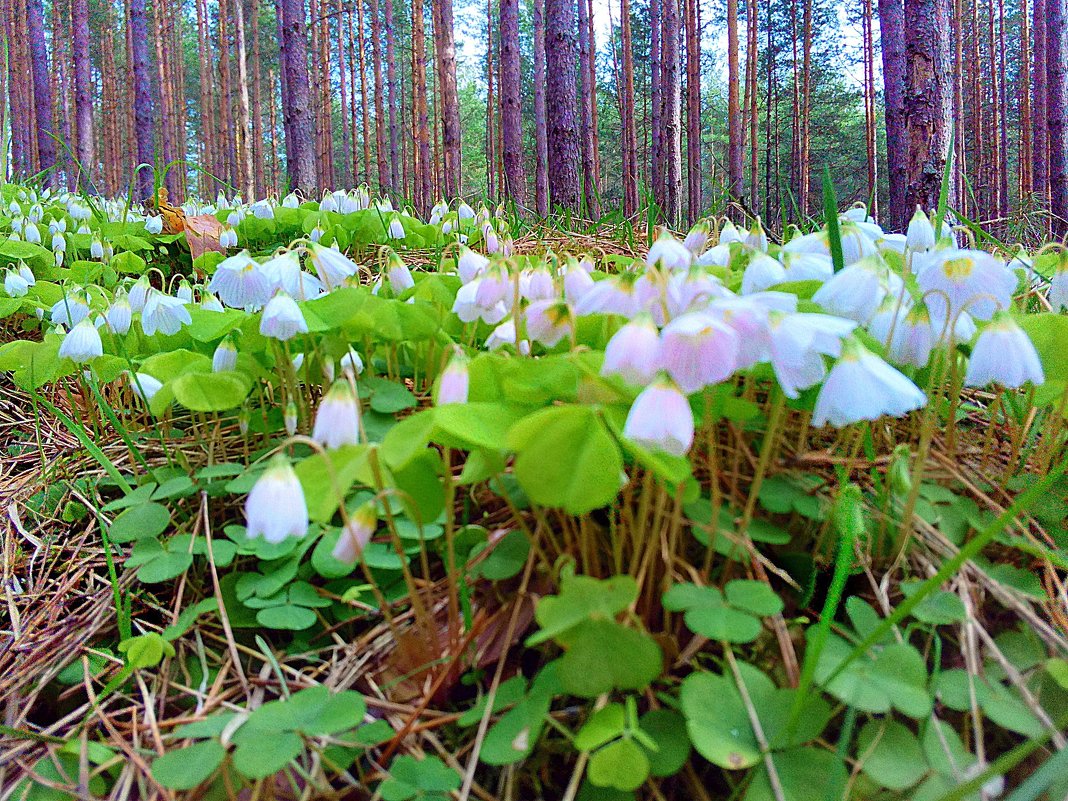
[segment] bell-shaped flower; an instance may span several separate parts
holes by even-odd
[[[322,245],[312,241],[306,245],[307,252],[318,277],[326,289],[331,290],[345,284],[346,280],[357,272],[358,266],[348,258],[335,249]]]
[[[695,425],[692,411],[687,397],[670,379],[660,378],[643,390],[634,401],[629,411],[624,427],[623,435],[628,439],[650,450],[662,451],[675,456],[685,456],[693,443]]]
[[[135,313],[142,312],[148,297],[152,289],[148,275],[143,275],[135,281],[128,294],[128,298],[132,308]]]
[[[1033,343],[1026,333],[1007,312],[999,312],[981,331],[972,350],[964,381],[967,386],[982,387],[992,383],[1015,389],[1029,382],[1036,386],[1044,383],[1044,374],[1041,362]]]
[[[180,282],[179,287],[175,295],[186,304],[192,303],[194,299],[194,294],[192,285],[184,278]]]
[[[154,235],[157,235],[161,233],[163,229],[163,220],[161,216],[150,216],[145,219],[144,226],[147,232]]]
[[[555,299],[533,301],[527,308],[525,312],[526,333],[529,339],[540,343],[549,348],[553,347],[565,337],[570,335],[573,329],[573,321],[570,307],[566,302]]]
[[[364,369],[364,363],[360,355],[355,351],[350,348],[340,359],[340,365],[342,373],[346,376],[353,379],[361,374]]]
[[[231,307],[253,311],[263,307],[270,298],[273,287],[271,279],[246,250],[219,262],[207,289],[218,296],[224,304]]]
[[[557,291],[553,281],[552,272],[545,266],[538,267],[525,269],[520,273],[519,282],[520,296],[530,301],[545,300],[557,298]]]
[[[658,362],[660,346],[659,331],[648,314],[639,314],[635,319],[620,328],[608,342],[601,370],[602,375],[620,375],[627,383],[637,386],[644,386],[650,383],[661,368]]]
[[[77,363],[84,363],[101,356],[103,352],[101,337],[94,323],[87,316],[71,328],[65,335],[58,352],[59,358],[68,358]]]
[[[227,336],[218,345],[213,353],[212,366],[212,371],[216,373],[232,371],[236,368],[238,353],[237,349],[231,337]]]
[[[34,244],[41,244],[41,234],[36,224],[32,222],[27,222],[23,228],[22,235],[26,242]]]
[[[738,346],[736,369],[746,369],[768,359],[768,321],[770,311],[791,312],[796,310],[796,295],[778,292],[760,292],[744,296],[729,296],[715,300],[708,306],[708,312],[733,330],[737,336]]]
[[[127,371],[126,378],[129,386],[134,395],[146,403],[149,403],[162,387],[162,382],[147,373],[139,372],[131,374]]]
[[[785,272],[784,281],[789,282],[815,280],[823,283],[833,277],[833,264],[829,256],[818,253],[806,253],[783,250],[779,255]]]
[[[586,290],[582,297],[576,303],[575,312],[578,317],[596,313],[617,314],[631,319],[641,308],[641,302],[634,287],[639,275],[631,272],[623,272],[596,282]]]
[[[682,391],[688,394],[695,392],[706,386],[716,384],[726,379],[737,369],[739,345],[738,337],[733,328],[708,314],[697,312],[690,312],[674,319],[662,329],[657,359],[657,363],[667,372]]]
[[[684,245],[690,252],[695,257],[699,256],[704,250],[709,238],[710,228],[708,221],[702,220],[694,225],[687,234],[683,242]]]
[[[816,428],[828,424],[840,428],[862,420],[875,420],[884,415],[900,417],[926,405],[926,396],[912,381],[877,356],[868,351],[853,337],[843,343],[841,356],[830,371],[820,390],[814,409],[812,423]]]
[[[459,255],[457,259],[457,270],[461,280],[465,284],[469,283],[477,277],[488,267],[490,260],[486,257],[470,249],[465,246],[461,246]]]
[[[19,273],[11,269],[5,270],[4,285],[4,290],[7,295],[12,298],[22,297],[28,294],[29,286],[25,280]]]
[[[398,215],[394,214],[391,219],[388,226],[387,233],[390,239],[396,240],[400,240],[404,239],[406,235],[403,224]]]
[[[828,356],[836,357],[840,355],[842,339],[850,334],[856,326],[855,321],[823,314],[771,312],[768,319],[767,338],[768,357],[779,384],[786,396],[790,398],[797,398],[800,392],[819,383],[827,373],[823,357]]]
[[[469,283],[462,285],[457,293],[452,310],[462,322],[469,323],[479,319],[491,325],[498,323],[508,315],[511,305],[506,299],[487,307],[482,305],[477,302],[478,291],[483,278],[477,278]]]
[[[66,294],[50,308],[50,319],[52,323],[70,328],[76,325],[89,316],[90,310],[86,296],[80,291]]]
[[[933,249],[937,243],[937,238],[935,230],[930,220],[918,204],[916,210],[908,225],[906,235],[906,247],[912,252],[924,252]]]
[[[1058,312],[1064,308],[1068,308],[1068,250],[1062,250],[1057,255],[1058,259],[1054,274],[1051,279],[1047,299],[1053,311]]]
[[[646,258],[646,265],[650,267],[658,266],[669,271],[686,271],[693,264],[694,254],[688,247],[670,234],[665,232],[656,239],[648,251]]]
[[[781,263],[765,253],[756,253],[749,262],[744,271],[741,288],[742,293],[746,295],[765,290],[786,281],[786,271]]]
[[[308,333],[308,328],[305,319],[297,303],[287,294],[279,289],[267,304],[262,313],[259,332],[265,336],[284,341],[288,340],[300,333]]]
[[[745,238],[744,243],[750,247],[754,248],[760,252],[767,253],[768,249],[768,238],[762,225],[761,218],[757,215],[754,225],[749,231]]]
[[[721,242],[705,251],[697,260],[697,264],[704,267],[714,266],[721,267],[728,267],[730,260],[730,249],[729,244]]]
[[[178,333],[182,326],[191,324],[191,317],[185,303],[179,299],[156,290],[152,290],[146,300],[141,316],[142,330],[146,336],[151,336],[158,332],[168,336]]]
[[[976,318],[983,320],[989,319],[999,310],[1008,310],[1018,282],[1016,274],[1001,261],[989,253],[973,250],[946,250],[936,252],[925,264],[917,276],[917,281],[934,318],[942,319],[955,317],[963,309]]]
[[[566,264],[562,269],[563,273],[564,295],[572,304],[577,304],[595,283],[589,272],[585,270],[581,263],[572,261]]]
[[[200,302],[199,305],[202,310],[217,313],[223,313],[225,310],[220,300],[213,294],[202,289]]]
[[[344,563],[354,563],[358,558],[376,531],[378,523],[378,515],[376,506],[373,501],[367,501],[358,508],[351,516],[348,522],[341,530],[336,544],[331,554],[334,559]]]
[[[735,242],[744,244],[747,232],[738,228],[730,219],[724,219],[723,224],[720,229],[718,235],[717,244],[722,245],[728,245]]]
[[[508,306],[514,296],[515,290],[510,272],[505,264],[498,262],[488,266],[479,279],[475,297],[476,304],[483,308],[491,308],[498,303],[504,302]]]
[[[309,523],[308,512],[302,485],[286,456],[277,455],[256,482],[246,499],[245,510],[247,521],[247,537],[251,539],[261,537],[271,543],[279,543],[290,537],[301,539],[306,535]]]
[[[880,257],[863,260],[847,267],[837,273],[815,292],[811,299],[824,308],[827,312],[854,320],[862,324],[868,322],[878,309],[887,294],[896,294],[901,285],[901,278],[890,272]]]
[[[24,262],[20,261],[18,267],[18,274],[29,287],[33,287],[36,283],[35,277],[31,269]]]
[[[467,403],[469,394],[469,374],[468,361],[461,351],[457,350],[442,373],[438,381],[436,397],[436,405],[459,404]]]
[[[391,254],[389,260],[387,274],[390,287],[395,295],[399,295],[411,288],[415,286],[413,277],[407,265],[395,254]]]
[[[350,383],[344,379],[335,382],[324,397],[317,411],[312,433],[312,437],[329,449],[335,449],[345,445],[354,445],[360,442],[360,420],[361,412],[359,400]]]
[[[113,334],[124,335],[131,329],[133,311],[125,292],[117,291],[115,296],[104,315],[108,328]]]

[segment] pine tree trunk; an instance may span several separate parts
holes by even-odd
[[[889,184],[889,206],[886,223],[892,230],[903,230],[911,215],[905,196],[907,180],[907,150],[908,144],[904,110],[905,80],[906,76],[905,59],[904,7],[901,0],[879,0],[878,7],[885,102],[885,121],[887,145],[887,173]]]
[[[439,72],[437,76],[441,123],[444,193],[449,199],[460,195],[460,174],[461,132],[456,77],[456,51],[454,35],[453,0],[432,0],[434,27],[435,48],[438,60]]]
[[[413,122],[416,145],[416,156],[414,164],[415,187],[414,198],[416,208],[422,213],[432,201],[432,169],[429,120],[427,101],[425,28],[424,11],[422,0],[415,0],[412,7],[412,74]]]
[[[624,173],[623,177],[624,197],[624,212],[628,217],[636,213],[638,204],[637,135],[636,128],[633,49],[631,19],[629,0],[621,0],[621,15],[624,82],[621,115],[624,119]]]
[[[1049,178],[1048,102],[1047,85],[1047,3],[1054,3],[1059,0],[1033,0],[1033,71],[1032,98],[1033,142],[1033,174],[1032,191],[1041,207],[1045,207],[1048,202]]]
[[[551,203],[555,208],[578,213],[580,209],[578,166],[580,159],[576,101],[576,10],[574,0],[546,0],[544,13],[546,25],[546,109],[548,160],[548,179]]]
[[[287,94],[283,99],[283,115],[285,120],[288,160],[287,167],[291,189],[300,190],[307,198],[316,194],[315,127],[312,111],[307,60],[308,46],[305,28],[305,8],[303,0],[278,0],[282,11],[281,27],[284,44],[282,58]]]
[[[546,102],[546,53],[545,0],[533,0],[534,46],[534,99],[536,154],[535,163],[536,185],[536,210],[539,217],[545,217],[548,213],[548,144]]]
[[[650,77],[649,81],[650,89],[649,97],[651,106],[650,125],[650,164],[649,185],[655,202],[663,208],[664,202],[663,169],[663,106],[662,81],[663,64],[662,51],[662,0],[649,0],[649,18],[650,42],[649,61]]]
[[[521,56],[519,46],[519,0],[500,0],[499,15],[500,49],[499,53],[501,78],[499,86],[505,186],[504,194],[520,206],[526,204],[526,180],[524,175],[521,88],[522,83],[521,68]]]
[[[948,152],[952,113],[950,76],[949,7],[948,0],[907,0],[905,7],[905,46],[907,87],[904,107],[908,142],[906,202],[909,208],[918,205],[926,209],[937,208]]]
[[[662,32],[661,55],[663,111],[662,120],[664,179],[663,189],[664,211],[670,224],[677,225],[681,219],[682,198],[681,185],[681,103],[679,41],[679,0],[662,0]]]
[[[134,89],[134,117],[138,163],[154,165],[154,140],[151,83],[149,72],[147,21],[144,0],[130,0],[130,25],[132,45],[132,73]],[[138,186],[141,198],[148,198],[153,192],[153,175],[150,170],[144,169],[138,173]]]
[[[599,192],[602,187],[602,181],[599,121],[599,97],[596,59],[597,55],[596,37],[594,26],[594,5],[593,0],[587,0],[587,20],[588,30],[587,41],[589,52],[588,64],[589,68],[589,84],[592,88],[591,113],[591,133],[593,156],[594,172]],[[610,2],[607,8],[611,9]]]
[[[688,217],[691,224],[695,222],[701,213],[702,208],[701,185],[702,178],[700,56],[700,38],[698,32],[698,0],[686,0],[685,32],[686,36],[687,92],[687,109]]]
[[[1048,137],[1049,154],[1048,161],[1050,196],[1050,210],[1053,217],[1053,233],[1058,239],[1068,233],[1068,0],[1046,0],[1046,46]]]
[[[364,165],[364,177],[369,185],[371,181],[371,139],[369,109],[366,74],[366,61],[365,30],[363,10],[363,0],[356,0],[357,13],[358,58],[359,78],[361,101],[362,142]]]
[[[388,154],[386,148],[386,130],[382,58],[380,9],[378,0],[370,0],[370,10],[372,33],[372,61],[374,92],[375,118],[376,156],[378,178],[378,190],[380,194],[388,194],[390,190],[390,176],[388,164]]]
[[[234,0],[236,11],[236,45],[239,88],[240,136],[242,143],[242,183],[246,200],[251,200],[255,194],[254,161],[252,146],[252,127],[247,64],[246,60],[247,56],[244,13],[244,0]]]
[[[728,72],[728,187],[731,198],[737,200],[744,196],[742,115],[740,106],[739,89],[741,78],[739,47],[738,14],[738,0],[727,0]]]
[[[391,173],[389,185],[389,191],[395,196],[401,192],[401,157],[399,147],[399,127],[397,118],[399,97],[397,86],[395,50],[393,29],[395,20],[392,0],[385,0],[386,57],[387,71],[389,132],[390,144],[389,148]]]
[[[89,21],[88,0],[72,0],[72,16],[74,32],[72,41],[74,69],[77,143],[77,158],[86,172],[81,178],[91,186],[92,176],[95,172],[94,153],[93,112],[91,88],[91,68],[89,46]]]
[[[598,219],[600,214],[594,152],[593,106],[596,101],[596,87],[591,79],[591,70],[589,20],[588,6],[586,0],[577,0],[578,15],[579,87],[578,91],[580,120],[580,146],[582,165],[583,203],[586,216],[592,219]]]
[[[1031,33],[1028,0],[1021,0],[1021,37],[1020,70],[1018,78],[1017,89],[1020,101],[1019,112],[1019,127],[1020,135],[1019,152],[1018,195],[1021,201],[1032,188],[1033,148],[1030,83],[1031,79]]]
[[[251,68],[253,85],[251,102],[252,134],[254,174],[254,195],[259,198],[264,196],[267,192],[264,146],[262,72],[260,33],[260,0],[251,0],[250,8],[252,47]],[[269,85],[274,86],[272,81]]]
[[[53,185],[55,181],[53,170],[55,163],[55,143],[53,139],[53,111],[52,94],[49,78],[49,67],[45,36],[42,0],[27,0],[26,11],[26,22],[29,42],[33,89],[33,104],[37,129],[37,169],[43,172],[47,171],[43,178],[45,185]]]

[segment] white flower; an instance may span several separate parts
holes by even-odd
[[[127,378],[130,388],[134,395],[146,403],[150,402],[155,395],[162,387],[162,382],[150,375],[142,372],[138,372],[134,374],[127,373]]]
[[[789,282],[811,280],[816,280],[822,283],[833,277],[833,263],[829,257],[818,253],[803,253],[784,250],[779,254],[785,271],[785,280]]]
[[[340,359],[340,366],[343,374],[350,377],[354,377],[360,375],[364,369],[364,364],[359,354],[350,348]]]
[[[119,335],[125,335],[131,328],[133,311],[125,292],[118,292],[104,314],[109,331]]]
[[[901,279],[890,272],[880,258],[864,260],[842,269],[817,290],[812,299],[830,313],[852,319],[862,324],[871,319],[887,294],[900,287]]]
[[[525,318],[527,334],[530,339],[551,348],[561,341],[565,336],[569,336],[572,330],[572,317],[570,308],[566,302],[553,299],[535,301],[526,309]]]
[[[329,449],[335,449],[345,445],[354,445],[360,442],[360,403],[348,380],[339,380],[334,383],[323,399],[317,411],[312,433],[312,437]]]
[[[742,293],[746,295],[765,290],[787,280],[786,271],[780,262],[764,253],[759,253],[752,258],[744,271],[741,289]]]
[[[702,220],[694,225],[687,234],[683,242],[686,248],[696,257],[703,252],[709,238],[709,233],[710,229],[707,221]]]
[[[389,238],[399,240],[404,239],[406,235],[404,228],[399,216],[394,215],[390,221],[388,228],[388,234]]]
[[[662,330],[657,360],[662,369],[667,372],[682,391],[688,394],[695,392],[706,386],[718,383],[726,379],[737,369],[739,345],[737,333],[731,327],[708,314],[691,312],[674,319]]]
[[[575,310],[576,316],[583,316],[596,313],[617,314],[631,319],[641,309],[640,300],[635,290],[637,273],[619,273],[600,281],[596,281],[582,296],[576,303]]]
[[[355,562],[375,532],[378,522],[377,510],[373,502],[369,501],[360,506],[351,516],[347,525],[341,530],[337,543],[332,552],[333,558],[339,561],[348,563]]]
[[[483,272],[490,262],[488,258],[464,246],[460,246],[460,254],[457,260],[457,270],[462,282],[465,284],[470,282]]]
[[[640,315],[616,332],[608,343],[601,371],[602,375],[619,374],[627,383],[638,386],[644,386],[650,383],[660,369],[658,361],[660,343],[658,330],[648,315]]]
[[[88,304],[80,292],[67,294],[53,305],[50,311],[50,319],[54,324],[72,327],[88,317],[90,312]]]
[[[659,266],[669,270],[680,271],[689,269],[694,259],[694,254],[686,245],[676,239],[668,233],[662,233],[650,248],[646,257],[646,265],[650,267]]]
[[[994,319],[982,329],[972,351],[965,377],[965,385],[975,387],[996,383],[1008,388],[1018,388],[1029,382],[1037,386],[1044,382],[1044,372],[1037,352],[1029,337],[1005,311],[995,315]]]
[[[768,249],[768,238],[762,226],[760,217],[758,215],[753,227],[748,233],[743,243],[762,252],[766,253]]]
[[[225,310],[220,300],[212,293],[203,290],[201,294],[200,306],[203,310],[212,312],[221,313]]]
[[[280,543],[288,537],[301,538],[306,535],[309,523],[307,507],[302,486],[288,460],[278,454],[254,485],[246,500],[245,509],[247,520],[247,537],[252,538],[262,537],[270,543]]]
[[[217,373],[231,371],[236,368],[238,353],[236,348],[231,338],[227,337],[221,341],[214,351],[212,363],[212,371]]]
[[[66,239],[62,233],[55,233],[52,238],[52,245],[51,249],[56,253],[65,252],[66,248]]]
[[[283,416],[284,427],[288,436],[292,436],[297,432],[298,414],[296,405],[293,400],[289,400],[285,408]]]
[[[149,294],[152,289],[148,275],[142,275],[134,284],[129,292],[128,299],[134,312],[142,312]]]
[[[1068,251],[1060,251],[1057,267],[1053,276],[1050,281],[1050,286],[1047,298],[1053,311],[1057,312],[1064,308],[1068,307]]]
[[[98,237],[94,237],[91,242],[90,247],[90,257],[97,260],[103,259],[104,253],[103,243],[101,241]]]
[[[142,328],[146,336],[153,336],[157,331],[166,335],[176,334],[183,325],[191,324],[191,318],[188,310],[182,300],[153,289],[145,302],[141,317]]]
[[[163,229],[163,220],[161,216],[148,216],[145,220],[144,226],[147,232],[154,235],[157,235],[161,233]]]
[[[285,196],[281,204],[285,208],[298,208],[300,204],[300,200],[296,193],[292,192]]]
[[[947,315],[951,318],[966,309],[974,318],[990,319],[996,311],[1009,309],[1018,282],[1016,274],[991,254],[973,250],[945,250],[936,252],[923,266],[917,276],[917,281],[934,318],[945,319]]]
[[[572,262],[563,267],[563,281],[565,297],[574,304],[579,302],[589,289],[593,287],[595,282],[587,271],[578,263]]]
[[[921,207],[917,205],[916,210],[908,225],[906,236],[906,246],[910,251],[921,252],[933,249],[937,243],[937,237],[933,226]]]
[[[471,206],[465,202],[461,202],[457,210],[457,215],[460,220],[472,219],[475,215],[475,213]]]
[[[557,294],[551,272],[544,266],[535,268],[523,270],[520,275],[519,284],[520,295],[530,301],[544,300],[556,298]]]
[[[468,360],[458,349],[442,373],[438,383],[436,405],[459,404],[467,403],[469,394],[469,377]]]
[[[58,352],[59,358],[68,358],[77,363],[87,362],[103,354],[102,343],[99,333],[93,322],[86,317],[79,322],[65,335]]]
[[[874,420],[883,415],[902,416],[927,404],[925,395],[913,382],[884,361],[868,351],[854,339],[844,341],[841,357],[832,368],[818,395],[813,414],[812,424],[818,428],[828,423],[836,427],[843,427],[862,420]]]
[[[483,278],[476,279],[462,286],[457,293],[452,310],[462,322],[469,323],[479,319],[491,325],[499,322],[507,316],[511,305],[502,300],[486,308],[477,302],[478,290]]]
[[[399,295],[416,285],[409,269],[405,263],[398,257],[394,254],[390,258],[388,270],[388,279],[390,287],[395,295]]]
[[[308,333],[308,327],[301,311],[296,302],[283,291],[279,290],[267,304],[262,313],[260,328],[260,333],[266,336],[285,341],[300,333]]]
[[[193,289],[187,280],[183,279],[180,282],[179,287],[176,293],[176,296],[185,303],[190,303],[194,300]]]
[[[790,398],[797,398],[800,391],[815,385],[827,374],[823,356],[840,356],[842,338],[850,334],[857,324],[853,321],[828,315],[807,313],[783,313],[771,312],[769,316],[767,329],[768,351],[769,360],[784,394]]]
[[[28,292],[29,286],[23,277],[18,273],[13,270],[9,269],[5,271],[4,286],[5,293],[10,297],[14,298],[25,296]]]
[[[265,199],[253,203],[250,209],[253,215],[259,219],[273,219],[275,215],[273,207],[270,201]]]
[[[692,444],[694,435],[694,423],[693,414],[687,398],[674,383],[667,379],[659,379],[641,392],[632,404],[624,426],[624,436],[634,442],[649,449],[663,451],[676,456],[685,456]]]
[[[231,307],[252,311],[263,307],[270,298],[273,287],[271,279],[246,250],[225,259],[217,265],[216,270],[208,286],[209,291],[219,296],[223,303]]]
[[[338,251],[316,243],[313,236],[313,240],[306,247],[309,257],[320,280],[327,289],[331,289],[344,285],[346,280],[357,272],[358,266]]]
[[[35,223],[29,222],[24,226],[22,234],[25,241],[35,244],[41,244],[41,235],[39,230]]]
[[[31,287],[36,284],[36,280],[32,271],[24,262],[20,261],[19,263],[18,272],[19,276],[26,282],[27,286]]]

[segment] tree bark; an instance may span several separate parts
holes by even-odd
[[[580,160],[576,100],[576,8],[573,0],[546,0],[544,13],[546,21],[546,65],[547,73],[546,96],[548,163],[548,178],[551,201],[554,207],[576,213],[580,211],[578,165]]]
[[[307,43],[304,0],[279,0],[282,13],[282,35],[284,43],[282,61],[287,89],[287,96],[283,98],[283,113],[286,123],[287,152],[289,156],[287,167],[290,186],[309,197],[315,195],[317,189],[314,145],[316,141],[314,120],[312,114],[307,57]]]
[[[77,156],[84,172],[82,178],[91,185],[92,176],[95,172],[94,153],[93,110],[91,88],[91,70],[89,46],[89,21],[88,0],[72,0],[72,18],[74,33],[72,42],[74,69],[77,145]]]
[[[663,207],[664,201],[663,170],[663,140],[662,121],[663,107],[662,84],[662,0],[649,0],[649,11],[650,49],[649,54],[650,84],[650,102],[651,106],[650,123],[650,170],[649,185],[655,202]]]
[[[153,112],[149,68],[147,23],[144,0],[130,0],[130,23],[132,47],[132,73],[134,89],[134,117],[137,157],[139,164],[154,164],[154,145]],[[138,187],[142,198],[148,198],[153,192],[153,173],[145,168],[138,173]]]
[[[681,124],[679,36],[679,0],[662,0],[662,26],[661,57],[663,112],[662,116],[663,200],[663,208],[670,224],[677,225],[681,219]]]
[[[1032,94],[1033,124],[1033,175],[1032,190],[1040,206],[1044,207],[1048,201],[1049,181],[1049,159],[1047,76],[1047,3],[1054,3],[1058,0],[1033,0],[1033,50],[1034,54]]]
[[[1050,210],[1053,216],[1053,235],[1059,238],[1068,233],[1068,118],[1068,26],[1068,0],[1047,0],[1046,57],[1049,164]]]
[[[524,172],[521,91],[521,56],[519,46],[519,9],[518,0],[500,0],[499,11],[500,51],[500,96],[504,175],[505,181],[504,194],[521,206],[526,204],[526,181]]]
[[[33,102],[37,132],[38,169],[45,174],[43,178],[44,185],[53,185],[55,181],[53,170],[55,163],[55,142],[53,138],[53,102],[49,76],[49,66],[46,46],[42,4],[42,0],[27,0],[26,9],[26,20],[29,43],[33,90]]]
[[[252,59],[251,65],[253,86],[251,103],[254,176],[254,193],[256,197],[263,197],[267,191],[265,172],[263,113],[262,73],[260,31],[260,0],[251,0],[250,13],[251,17]],[[269,85],[274,86],[272,81]]]
[[[378,190],[380,194],[388,194],[390,187],[390,176],[386,146],[386,129],[382,59],[380,9],[378,0],[370,0],[370,11],[372,31],[372,63],[374,90],[376,155],[378,179]]]
[[[687,107],[688,217],[691,224],[695,223],[702,209],[701,183],[702,179],[701,116],[701,98],[700,39],[698,25],[698,0],[686,0],[686,21]]]
[[[635,115],[634,69],[630,5],[628,0],[621,0],[621,15],[624,83],[621,115],[624,119],[624,157],[623,162],[624,212],[628,217],[636,212],[638,204],[637,137]]]
[[[582,168],[583,199],[585,214],[592,219],[598,219],[600,215],[597,180],[595,167],[594,146],[593,107],[596,102],[596,86],[592,79],[590,48],[589,10],[586,0],[577,0],[578,16],[579,83],[580,141]]]
[[[453,0],[433,0],[435,15],[435,44],[439,61],[440,73],[437,77],[441,112],[444,192],[448,198],[460,196],[460,177],[461,131],[456,73],[456,51],[454,33]]]
[[[905,7],[905,43],[907,91],[904,105],[908,145],[906,203],[909,208],[918,205],[926,209],[937,208],[948,153],[952,114],[950,74],[949,0],[907,0]]]
[[[546,51],[545,0],[533,0],[534,48],[534,102],[536,153],[535,161],[536,187],[536,210],[539,217],[545,217],[548,213],[548,144],[546,102]]]
[[[414,0],[412,7],[412,76],[413,122],[416,145],[416,156],[414,164],[414,179],[416,185],[414,195],[416,208],[422,213],[432,201],[432,166],[431,157],[429,119],[427,103],[425,26],[424,11],[422,0]]]
[[[738,15],[738,0],[727,0],[728,72],[728,187],[731,197],[736,200],[741,199],[744,194],[743,140],[742,121],[739,92],[741,79],[739,48]]]
[[[399,137],[398,110],[399,94],[397,86],[394,35],[393,31],[395,20],[392,0],[385,0],[384,10],[385,14],[388,103],[389,134],[390,142],[390,161],[391,173],[389,185],[389,191],[395,195],[399,193],[401,186],[401,159],[399,145]]]

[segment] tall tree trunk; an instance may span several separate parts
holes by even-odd
[[[587,24],[588,28],[587,41],[589,53],[588,63],[589,73],[589,84],[592,88],[591,111],[591,136],[593,156],[594,172],[599,191],[602,185],[599,122],[599,100],[597,70],[597,53],[596,38],[594,26],[594,0],[587,0]],[[611,2],[608,6],[610,13],[611,7]]]
[[[621,114],[624,120],[624,157],[623,161],[624,213],[629,216],[637,212],[638,203],[637,135],[636,130],[635,107],[634,70],[631,20],[629,0],[621,0],[621,16],[623,60],[623,91]]]
[[[539,217],[545,217],[548,213],[548,144],[546,102],[546,33],[545,22],[546,0],[533,0],[534,46],[534,100],[536,155],[535,159],[536,189],[536,210]]]
[[[389,146],[391,171],[389,190],[393,195],[401,194],[401,157],[399,147],[398,103],[400,97],[397,86],[394,29],[395,20],[392,0],[385,0],[384,10],[385,14],[387,80],[388,92]]]
[[[911,216],[905,194],[907,182],[907,156],[908,142],[904,106],[906,72],[905,55],[904,7],[901,0],[879,0],[878,6],[885,101],[885,121],[887,145],[887,174],[889,181],[889,194],[888,225],[896,230],[902,230]]]
[[[590,39],[588,6],[586,0],[577,0],[578,14],[579,86],[578,90],[580,121],[580,147],[582,166],[583,199],[585,214],[592,219],[598,219],[600,215],[597,180],[595,166],[594,149],[593,106],[596,101],[596,87],[591,79]]]
[[[371,181],[371,142],[369,108],[366,76],[365,31],[363,12],[363,0],[356,0],[357,13],[358,57],[359,79],[360,87],[364,169],[365,179],[369,185]]]
[[[441,115],[444,190],[447,197],[452,198],[460,195],[460,177],[461,131],[456,73],[456,51],[454,33],[453,0],[433,0],[435,45],[439,63],[438,87]]]
[[[376,157],[378,177],[378,190],[380,194],[388,194],[390,186],[390,176],[386,146],[386,129],[383,72],[382,66],[381,27],[379,0],[370,0],[370,10],[372,33],[372,63],[374,90]]]
[[[685,23],[686,38],[687,90],[687,135],[688,217],[691,224],[695,222],[700,214],[702,205],[701,191],[702,169],[701,136],[701,95],[700,44],[697,0],[686,0],[685,5],[686,10]]]
[[[576,92],[576,9],[574,0],[545,0],[547,89],[546,94],[548,160],[548,178],[552,204],[559,209],[577,213],[580,209],[578,166],[580,159],[577,123]]]
[[[1031,33],[1028,0],[1021,0],[1021,38],[1020,69],[1017,90],[1020,98],[1019,117],[1020,138],[1019,143],[1019,155],[1018,196],[1022,200],[1031,189],[1033,162],[1033,147],[1030,86],[1031,78]]]
[[[757,85],[759,45],[758,39],[759,27],[757,8],[757,0],[751,0],[747,4],[747,66],[746,70],[747,98],[749,161],[750,180],[749,185],[749,204],[752,209],[758,209],[759,169],[758,161],[759,143],[758,83]]]
[[[1053,216],[1053,235],[1059,238],[1068,233],[1068,0],[1046,0],[1046,36],[1047,54],[1046,59],[1047,81],[1048,144],[1049,150],[1048,163],[1050,194],[1050,210]]]
[[[130,24],[132,44],[132,70],[134,89],[134,116],[138,163],[154,165],[154,140],[151,83],[149,72],[147,23],[144,0],[130,0]],[[138,174],[138,185],[141,197],[148,198],[153,192],[153,173],[149,170],[141,170]]]
[[[524,172],[521,91],[522,79],[519,40],[518,0],[500,0],[499,15],[500,48],[499,53],[501,79],[499,85],[505,186],[504,194],[520,206],[526,204],[526,181]]]
[[[681,219],[681,103],[679,41],[679,0],[662,0],[662,35],[661,50],[663,113],[662,118],[664,181],[664,210],[670,224],[677,225]]]
[[[1032,191],[1036,196],[1039,204],[1044,207],[1048,203],[1049,177],[1048,101],[1047,84],[1047,3],[1054,3],[1058,0],[1033,0],[1033,28],[1034,46],[1032,102],[1033,116],[1033,176]]]
[[[950,77],[949,0],[907,0],[905,7],[905,44],[907,87],[905,110],[908,149],[906,201],[909,207],[918,205],[928,210],[937,206],[948,153],[952,114]]]
[[[305,11],[304,0],[279,0],[282,13],[281,25],[284,44],[282,59],[288,96],[283,96],[283,115],[285,120],[288,160],[288,175],[291,188],[301,191],[307,197],[315,195],[317,190],[315,152],[314,148],[316,140],[314,119],[312,113],[307,58],[308,48],[305,27]]]
[[[414,196],[416,207],[422,213],[432,202],[432,169],[429,120],[427,100],[425,26],[423,0],[415,0],[412,5],[412,74],[413,124],[416,143],[416,156],[414,164],[415,188]]]
[[[81,178],[91,185],[92,176],[95,172],[94,155],[93,113],[91,87],[91,69],[89,45],[89,21],[88,0],[72,0],[72,14],[74,33],[72,41],[74,68],[77,144],[77,157],[86,173]]]
[[[487,196],[492,200],[498,197],[497,144],[494,121],[495,113],[498,102],[498,94],[495,90],[497,75],[494,58],[495,46],[493,7],[493,0],[486,0],[487,43],[486,58],[487,104],[485,139],[486,149]]]
[[[49,185],[56,183],[52,173],[55,165],[55,143],[53,139],[53,109],[52,94],[49,78],[49,67],[45,36],[42,0],[27,0],[26,11],[26,22],[29,41],[33,89],[33,101],[37,131],[38,170],[47,171],[44,177],[44,184]]]
[[[733,200],[741,199],[744,194],[743,142],[742,121],[739,93],[741,76],[739,50],[738,7],[738,0],[727,0],[728,72],[728,189]]]
[[[248,72],[246,59],[247,55],[244,13],[244,0],[234,0],[236,12],[236,43],[239,91],[239,132],[242,145],[241,149],[243,160],[241,165],[242,185],[246,199],[251,201],[256,190],[254,175],[254,159],[251,140],[252,130]]]
[[[664,203],[663,168],[663,93],[662,75],[663,71],[662,40],[663,27],[662,18],[662,0],[649,0],[649,12],[650,50],[649,54],[651,115],[650,122],[650,174],[649,185],[656,203],[663,207]]]
[[[250,8],[252,47],[252,106],[251,111],[254,177],[254,193],[256,197],[262,197],[267,193],[264,146],[262,74],[260,30],[260,0],[251,0]],[[267,85],[273,87],[273,81]]]

